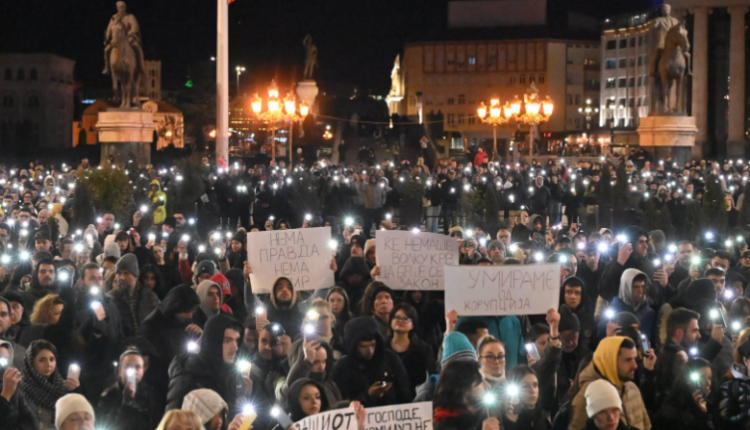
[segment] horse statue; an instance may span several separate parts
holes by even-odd
[[[684,98],[684,88],[683,79],[686,74],[691,74],[690,67],[690,45],[684,23],[678,25],[674,25],[669,29],[665,38],[665,45],[658,64],[658,72],[661,82],[661,96],[665,113],[685,113]],[[672,105],[671,92],[675,86],[676,102]]]
[[[129,42],[128,36],[125,27],[120,21],[112,25],[112,49],[110,55],[110,60],[113,90],[113,94],[118,94],[118,81],[119,83],[120,108],[130,108],[138,105],[137,96],[138,98],[141,75],[141,72],[139,68],[135,51]]]

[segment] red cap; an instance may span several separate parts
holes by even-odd
[[[212,281],[218,283],[222,291],[223,297],[231,296],[232,294],[230,285],[228,280],[223,274],[219,272],[214,275],[209,279]]]

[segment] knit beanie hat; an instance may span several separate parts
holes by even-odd
[[[487,248],[489,252],[490,251],[494,248],[498,248],[505,253],[506,253],[506,248],[504,243],[498,240],[493,240],[488,244]]]
[[[375,247],[376,243],[375,239],[370,239],[365,242],[364,250],[363,254],[366,256],[368,252],[371,248]]]
[[[214,262],[210,260],[204,260],[199,263],[196,269],[195,274],[196,277],[204,274],[208,274],[212,276],[216,273],[216,267]]]
[[[105,257],[107,257],[114,256],[114,257],[119,259],[121,256],[121,252],[120,248],[118,244],[114,242],[110,242],[105,248],[105,252],[104,253]]]
[[[616,388],[605,379],[599,379],[590,383],[587,387],[585,392],[586,404],[586,410],[589,418],[593,418],[598,413],[606,409],[616,407],[622,411],[622,401]]]
[[[184,398],[181,409],[185,411],[191,411],[198,415],[202,423],[207,423],[215,416],[224,410],[228,409],[227,403],[215,391],[208,389],[197,389],[188,393]]]
[[[449,229],[449,235],[451,235],[455,232],[459,232],[463,235],[462,236],[464,235],[464,231],[462,227],[460,226],[454,226]]]
[[[135,255],[131,253],[127,253],[116,263],[116,273],[122,270],[131,273],[134,277],[139,277],[139,266],[138,261]]]
[[[55,422],[56,428],[61,429],[66,419],[72,414],[78,412],[88,412],[92,417],[96,417],[92,405],[87,401],[85,397],[79,394],[67,394],[56,401],[55,408],[56,412],[55,417]]]
[[[578,318],[567,305],[563,304],[560,308],[559,312],[561,316],[559,326],[559,333],[567,330],[572,330],[576,332],[580,332],[580,322]]]
[[[463,333],[457,332],[451,332],[444,338],[443,345],[443,353],[441,361],[441,367],[443,368],[453,361],[460,360],[470,360],[477,361],[477,354],[473,346],[467,337]]]

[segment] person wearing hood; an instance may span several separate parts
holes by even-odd
[[[608,308],[616,314],[620,312],[629,312],[635,315],[640,323],[640,330],[642,334],[646,335],[650,343],[654,344],[654,333],[656,318],[656,313],[648,304],[648,299],[649,279],[644,273],[634,269],[626,269],[621,278],[618,296],[613,299]],[[606,326],[608,322],[607,318],[602,318],[599,323],[598,329],[599,337],[605,337],[606,333]]]
[[[128,337],[135,335],[141,324],[159,305],[159,299],[155,293],[138,282],[139,268],[137,259],[134,254],[126,254],[117,262],[115,274],[116,289],[111,290],[108,294],[117,308],[121,318],[124,335]]]
[[[720,422],[725,430],[738,430],[745,429],[747,421],[750,416],[750,340],[746,340],[735,348],[735,355],[740,363],[733,363],[730,372],[731,377],[721,385],[718,391],[719,402],[718,400]]]
[[[28,291],[19,291],[24,301],[24,309],[33,309],[36,302],[43,297],[49,294],[58,294],[59,290],[59,286],[57,282],[56,266],[54,261],[51,257],[40,260],[33,269],[31,283]]]
[[[580,374],[579,381],[580,392],[572,399],[570,414],[571,418],[569,430],[581,430],[585,428],[588,420],[586,392],[588,385],[597,380],[606,380],[616,388],[623,404],[624,413],[619,418],[628,425],[643,430],[650,430],[652,425],[639,389],[633,381],[637,367],[637,351],[635,343],[626,337],[612,336],[602,340],[594,353],[592,363],[585,367]]]
[[[204,328],[206,322],[209,318],[222,313],[223,295],[222,290],[218,283],[210,280],[204,280],[206,281],[201,281],[196,290],[200,301],[199,309],[194,313],[193,322],[202,329]]]
[[[185,351],[186,345],[190,340],[196,339],[202,334],[202,330],[192,322],[194,314],[200,304],[200,300],[196,292],[188,286],[179,286],[169,291],[158,307],[143,322],[137,333],[153,345],[159,345],[159,356],[149,362],[150,370],[147,375],[147,381],[162,397],[166,395],[168,382],[167,375],[168,368],[174,357]]]
[[[371,281],[371,271],[367,265],[363,257],[356,257],[352,256],[347,259],[344,264],[339,275],[337,286],[343,288],[348,296],[350,305],[359,303],[363,296],[365,288]],[[353,310],[354,308],[349,308]]]
[[[327,293],[326,300],[329,304],[335,321],[333,325],[333,331],[342,339],[345,325],[352,317],[351,307],[348,295],[344,288],[337,286],[330,289]]]
[[[199,388],[208,388],[218,393],[230,408],[229,416],[234,416],[241,411],[241,405],[245,403],[243,398],[249,398],[253,392],[253,383],[249,377],[240,376],[235,363],[239,349],[243,330],[241,324],[228,315],[218,315],[208,319],[204,333],[200,340],[199,352],[177,355],[169,367],[170,382],[167,397],[167,409],[176,409],[181,406],[186,395],[193,390]]]
[[[663,268],[654,266],[653,261],[648,258],[648,246],[649,236],[648,232],[637,226],[630,226],[626,232],[627,241],[621,244],[616,258],[612,259],[606,266],[599,283],[599,294],[605,301],[609,302],[619,295],[620,280],[624,271],[631,268],[641,271],[652,281],[651,286],[650,297],[657,298],[662,296],[662,290],[668,286],[668,274]]]
[[[574,380],[578,372],[580,363],[591,354],[590,346],[579,342],[581,327],[580,321],[577,316],[567,305],[562,304],[559,311],[560,319],[558,329],[559,339],[562,343],[562,355],[557,372],[557,377],[558,381],[556,394],[557,402],[553,402],[553,409],[558,406],[568,391],[571,385],[570,381]],[[549,340],[557,340],[550,336]]]
[[[231,269],[225,273],[216,273],[210,280],[215,282],[220,286],[222,293],[222,311],[232,315],[239,321],[244,321],[247,317],[248,313],[244,301],[244,281],[241,269]],[[251,295],[251,300],[250,304],[254,305],[254,296]],[[254,306],[250,306],[250,309],[254,309]]]
[[[117,369],[117,380],[101,393],[97,409],[100,421],[114,428],[125,430],[136,430],[153,428],[158,424],[164,409],[163,401],[156,397],[152,387],[142,380],[146,369],[144,358],[139,350],[130,347],[119,357]],[[129,379],[135,377],[135,385]]]
[[[161,189],[161,184],[158,179],[154,179],[149,183],[150,190],[148,194],[148,198],[151,202],[150,211],[153,215],[153,224],[156,225],[162,224],[166,218],[167,214],[166,210],[167,198],[166,194]]]
[[[371,316],[377,323],[383,338],[387,338],[390,334],[391,330],[389,318],[395,302],[393,291],[383,283],[379,281],[374,281],[367,286],[362,300],[360,304],[360,310],[359,314],[362,316]]]
[[[270,406],[275,402],[284,386],[284,381],[289,372],[287,336],[283,328],[278,323],[268,323],[259,331],[257,351],[252,361],[251,378],[254,382],[253,395],[254,402]]]
[[[692,358],[685,366],[670,393],[660,407],[658,412],[654,417],[654,428],[661,429],[674,428],[688,430],[712,430],[714,426],[712,406],[708,404],[712,391],[712,370],[710,364],[702,358]],[[727,430],[735,428],[731,426],[725,427],[719,427]]]
[[[297,422],[309,416],[328,411],[337,408],[339,402],[334,401],[327,396],[325,387],[317,381],[305,378],[298,380],[290,386],[288,395],[286,401],[289,416],[293,422]],[[348,405],[354,409],[357,422],[357,426],[358,430],[364,430],[365,426],[366,414],[365,408],[360,402],[354,401]]]
[[[587,242],[583,250],[581,261],[576,272],[576,276],[582,280],[585,287],[584,293],[586,297],[586,302],[590,308],[590,312],[594,312],[599,295],[598,288],[602,275],[604,271],[605,265],[601,260],[602,254],[598,247],[602,242]],[[605,246],[609,246],[604,243]]]
[[[313,340],[307,340],[307,336],[305,336],[302,344],[303,356],[292,365],[282,388],[282,394],[291,399],[293,398],[292,389],[286,387],[292,387],[300,380],[311,380],[320,385],[321,392],[331,405],[335,405],[344,400],[338,387],[332,378],[332,371],[335,362],[333,354],[334,352],[330,345],[325,341]]]
[[[39,426],[37,418],[33,410],[20,389],[21,376],[21,372],[18,368],[12,367],[14,360],[14,348],[10,341],[0,340],[0,414],[3,418],[0,421],[0,430],[38,430]]]
[[[577,317],[580,324],[580,336],[579,343],[588,346],[592,345],[592,340],[595,336],[596,332],[596,324],[594,320],[591,308],[587,302],[588,297],[585,293],[585,288],[582,279],[572,276],[564,280],[561,286],[561,292],[560,303],[566,305]]]
[[[245,261],[247,261],[247,255],[246,246],[247,234],[244,230],[240,230],[233,235],[230,244],[230,246],[226,254],[227,262],[229,268],[242,268]]]
[[[285,277],[280,277],[275,280],[270,296],[269,296],[270,306],[266,306],[266,315],[267,321],[280,324],[288,335],[293,339],[297,338],[301,332],[302,323],[306,313],[306,309],[300,301],[298,293],[294,288],[290,279]]]
[[[376,322],[371,317],[356,317],[346,324],[344,338],[347,351],[347,355],[338,361],[333,369],[333,379],[341,390],[344,398],[359,401],[366,407],[382,406],[409,403],[413,398],[408,382],[409,378],[401,361],[396,353],[386,349],[383,338],[380,333]]]

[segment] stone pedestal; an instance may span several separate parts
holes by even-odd
[[[641,118],[638,130],[640,146],[652,148],[656,161],[671,156],[680,166],[691,159],[691,152],[695,144],[695,137],[698,131],[694,117],[688,116],[652,116]]]
[[[99,112],[96,126],[98,131],[98,138],[101,145],[101,157],[103,162],[111,154],[117,163],[127,163],[130,153],[135,156],[139,165],[144,166],[150,163],[150,148],[153,140],[154,124],[152,113],[138,109],[109,108],[105,111]]]
[[[296,91],[298,97],[308,105],[310,109],[310,113],[313,114],[316,112],[315,100],[319,92],[316,82],[313,80],[305,80],[298,83]]]

